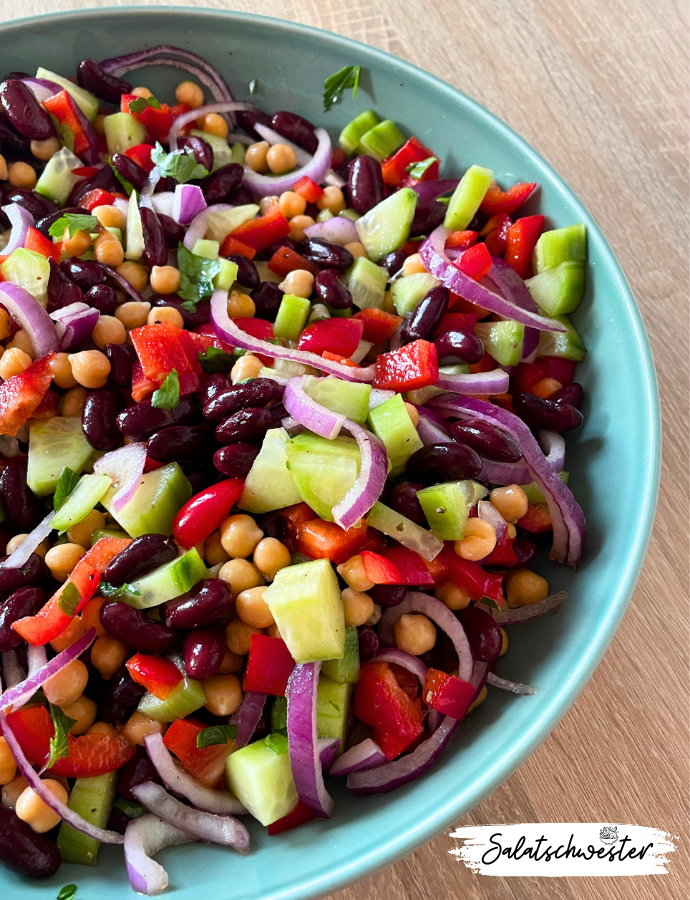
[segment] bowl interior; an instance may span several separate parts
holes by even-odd
[[[506,778],[555,726],[591,675],[619,623],[639,572],[651,527],[658,488],[660,431],[657,387],[648,342],[635,301],[620,268],[595,222],[557,174],[510,129],[456,90],[412,66],[353,41],[286,22],[217,11],[127,7],[44,16],[0,26],[2,69],[32,71],[39,65],[73,78],[77,62],[85,56],[101,59],[166,42],[201,53],[221,70],[237,99],[250,99],[248,83],[256,78],[254,101],[269,111],[288,108],[328,128],[333,138],[355,114],[371,107],[432,148],[443,160],[443,174],[460,174],[472,162],[491,167],[502,186],[518,180],[540,182],[538,206],[554,228],[584,219],[589,229],[589,290],[574,320],[590,352],[577,371],[586,391],[585,426],[567,439],[567,471],[587,519],[588,539],[582,569],[577,573],[544,560],[540,568],[554,590],[568,589],[570,597],[557,615],[510,628],[511,650],[501,665],[501,675],[538,686],[536,696],[519,698],[492,689],[487,702],[465,723],[438,764],[424,778],[389,795],[367,798],[350,797],[342,784],[330,781],[336,801],[335,816],[271,839],[262,827],[251,827],[254,851],[241,860],[218,846],[170,849],[159,854],[177,896],[196,900],[202,887],[218,898],[305,898],[332,891],[389,863],[463,815]],[[74,880],[86,896],[131,897],[120,848],[102,848],[97,869],[67,866],[47,883],[28,883],[1,869],[2,897],[37,900],[55,896],[57,887]],[[358,97],[349,95],[324,114],[321,99],[324,79],[343,66],[359,63],[363,68]],[[127,76],[152,88],[161,100],[171,101],[181,73],[153,68]]]

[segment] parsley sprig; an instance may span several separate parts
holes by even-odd
[[[339,99],[345,89],[352,88],[352,96],[356,98],[361,70],[361,65],[356,65],[352,66],[346,66],[337,72],[327,78],[324,82],[324,91],[323,95],[324,109],[326,111]]]
[[[204,178],[210,173],[204,166],[198,163],[191,148],[187,146],[183,153],[166,153],[161,144],[157,142],[154,150],[151,151],[151,159],[160,169],[163,177],[172,177],[181,184]]]
[[[173,369],[164,380],[160,388],[154,391],[152,396],[151,405],[153,407],[166,410],[175,410],[179,404],[180,396],[180,387],[178,374],[176,369]]]
[[[65,230],[68,230],[70,238],[74,237],[76,233],[80,231],[93,232],[98,225],[98,220],[95,216],[71,213],[67,213],[59,218],[50,226],[49,231],[50,236],[59,240],[63,238]]]

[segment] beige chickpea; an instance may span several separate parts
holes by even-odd
[[[138,263],[127,260],[121,263],[116,269],[117,274],[126,279],[136,291],[143,291],[146,287],[148,283],[148,271],[146,267]]]
[[[228,624],[226,631],[226,642],[229,649],[238,656],[244,656],[248,654],[251,646],[251,638],[253,634],[262,634],[262,630],[248,624],[243,621],[238,617]]]
[[[358,627],[365,624],[369,618],[373,615],[375,604],[368,594],[348,588],[342,591],[342,598],[346,625],[354,626]]]
[[[262,361],[251,353],[247,353],[239,358],[230,371],[230,378],[233,385],[237,384],[248,379],[257,378],[264,366]]]
[[[49,702],[60,707],[68,706],[73,703],[81,696],[88,681],[88,670],[85,664],[79,659],[75,659],[46,681],[43,686],[44,693]]]
[[[394,629],[395,642],[397,647],[415,656],[421,655],[432,649],[436,642],[436,630],[432,622],[425,616],[421,614],[404,614],[395,622]]]
[[[269,211],[275,204],[279,203],[279,197],[276,195],[269,195],[261,198],[259,202],[259,212],[263,215]]]
[[[98,136],[105,136],[105,123],[106,114],[98,114],[94,123],[94,130]]]
[[[61,821],[60,815],[52,810],[31,787],[27,786],[16,801],[15,812],[19,819],[27,823],[34,832],[41,834],[51,830]],[[68,792],[60,782],[54,779],[43,779],[44,786],[58,799],[66,805],[68,799]]]
[[[243,696],[240,682],[236,675],[231,674],[217,675],[205,680],[203,684],[207,699],[204,707],[214,715],[223,717],[231,715],[236,712],[242,701]]]
[[[159,295],[173,294],[178,291],[180,283],[180,273],[178,269],[173,266],[166,265],[164,266],[154,266],[151,271],[150,278],[150,284],[153,290]]]
[[[227,303],[227,310],[229,318],[250,318],[254,317],[256,310],[255,304],[250,295],[236,290],[232,290],[229,295]]]
[[[97,706],[95,702],[83,694],[71,703],[62,707],[63,714],[76,721],[69,729],[69,733],[76,736],[83,734],[92,726],[95,721],[97,713]]]
[[[126,738],[132,743],[139,746],[144,746],[144,738],[149,734],[163,734],[165,729],[163,723],[157,721],[137,711],[135,711],[128,720],[124,727],[123,732]]]
[[[67,532],[67,536],[69,541],[82,547],[90,547],[93,533],[95,530],[105,528],[106,520],[105,514],[98,510],[94,509],[83,519],[71,527]]]
[[[257,544],[253,556],[253,562],[267,582],[273,580],[277,572],[291,564],[291,554],[287,547],[274,537],[265,537]]]
[[[11,322],[10,318],[8,314],[4,309],[0,309],[0,340],[4,340],[9,337],[11,330]]]
[[[338,186],[329,186],[325,188],[323,193],[316,202],[316,204],[319,210],[328,210],[335,215],[343,211],[346,207],[343,191]]]
[[[9,177],[8,165],[4,156],[0,155],[0,181],[7,181]]]
[[[111,365],[106,355],[98,350],[87,350],[70,355],[69,359],[73,375],[77,382],[82,386],[93,390],[104,386],[110,373]]]
[[[56,153],[60,150],[60,142],[56,136],[43,140],[31,140],[30,145],[30,150],[33,156],[42,161],[47,161]]]
[[[419,420],[419,414],[415,406],[411,403],[405,401],[404,404],[405,408],[407,411],[411,421],[414,426],[417,427]]]
[[[455,553],[462,558],[471,561],[477,561],[483,559],[490,554],[496,545],[497,538],[495,530],[489,522],[478,517],[467,519],[462,539],[455,542],[454,547]]]
[[[244,667],[245,661],[243,657],[236,654],[226,647],[225,653],[222,662],[216,674],[220,675],[231,674],[236,674],[242,671]]]
[[[86,734],[104,734],[111,738],[116,737],[118,733],[116,728],[109,723],[102,721],[96,722],[87,729]]]
[[[57,544],[47,551],[45,559],[46,564],[50,570],[53,577],[60,582],[64,582],[69,576],[79,560],[86,552],[83,546],[73,543],[68,542]]]
[[[290,220],[289,225],[290,230],[289,235],[292,240],[296,243],[299,243],[305,236],[306,229],[315,224],[315,220],[311,216],[305,215],[297,215]]]
[[[249,560],[240,558],[234,558],[223,564],[217,576],[227,584],[234,597],[243,591],[265,584],[259,571]]]
[[[306,269],[296,269],[286,275],[283,281],[279,286],[284,293],[293,295],[304,298],[309,298],[313,290],[314,282],[314,275]]]
[[[122,322],[126,330],[130,331],[146,324],[151,305],[148,301],[126,301],[117,308],[114,315]]]
[[[34,169],[30,164],[23,162],[14,162],[9,165],[8,172],[8,178],[11,185],[18,188],[31,189],[35,186],[37,179],[36,173]]]
[[[5,351],[0,359],[0,378],[6,380],[27,370],[32,365],[32,357],[19,347],[15,347]]]
[[[306,199],[300,194],[294,191],[287,191],[279,196],[279,206],[284,216],[289,220],[298,215],[304,214],[307,203]]]
[[[6,349],[10,349],[17,348],[22,350],[33,359],[35,355],[33,345],[29,334],[24,330],[20,329],[15,334],[12,340],[6,345]]]
[[[506,535],[508,539],[513,540],[517,535],[517,530],[514,524],[511,523],[507,523],[506,530]]]
[[[362,243],[355,241],[356,242],[351,242],[345,245],[345,249],[349,251],[355,259],[368,256],[366,249]]]
[[[190,81],[184,81],[179,84],[175,91],[175,97],[178,103],[185,104],[191,109],[196,109],[204,105],[204,93],[201,87]]]
[[[28,785],[28,783],[24,777],[20,775],[16,775],[9,783],[3,785],[1,793],[2,800],[2,804],[5,808],[14,809],[17,801],[19,797]]]
[[[427,271],[422,262],[419,254],[415,253],[407,257],[402,267],[402,272],[403,276],[414,274],[422,274]]]
[[[229,132],[229,128],[227,123],[223,116],[217,113],[210,113],[205,116],[202,130],[208,133],[221,138],[226,138]]]
[[[500,631],[502,636],[502,644],[499,656],[504,656],[508,649],[509,641],[507,633],[504,628],[499,626]]]
[[[72,257],[79,257],[86,253],[91,247],[92,241],[90,233],[84,230],[79,230],[72,236],[67,235],[63,241],[63,252]]]
[[[77,387],[77,382],[72,373],[72,369],[69,360],[69,354],[62,352],[56,354],[49,362],[49,368],[53,375],[53,381],[54,385],[62,389],[68,390]]]
[[[222,546],[231,558],[246,558],[252,554],[263,536],[263,532],[251,516],[244,514],[237,514],[227,517],[221,524],[220,529]]]
[[[125,224],[124,214],[119,208],[113,205],[103,205],[94,208],[91,214],[95,215],[101,225],[105,228],[115,228],[122,229]]]
[[[151,309],[148,315],[147,320],[147,325],[170,324],[180,329],[184,327],[184,321],[181,313],[173,307],[169,306],[155,307]]]
[[[235,599],[235,606],[238,617],[246,624],[258,629],[267,628],[274,623],[274,618],[263,596],[267,589],[264,585],[241,592]]]
[[[270,147],[266,156],[266,162],[270,171],[274,174],[283,174],[290,171],[295,168],[297,161],[296,153],[292,147],[286,144],[279,143]]]
[[[221,565],[229,560],[228,555],[222,546],[220,532],[218,529],[205,539],[203,546],[203,552],[202,557],[209,566]]]
[[[100,315],[99,319],[92,332],[91,337],[96,346],[105,351],[107,344],[121,344],[125,343],[126,337],[126,331],[125,327],[117,317],[108,315]]]
[[[6,739],[0,735],[0,785],[5,786],[12,782],[16,776],[17,770],[16,764]]]
[[[491,491],[489,497],[490,501],[507,522],[514,524],[527,513],[529,504],[527,496],[522,487],[516,484],[495,488]]]
[[[110,232],[105,231],[96,238],[94,242],[94,254],[97,261],[112,268],[117,269],[122,263],[124,259],[124,248],[116,236]]]
[[[549,586],[547,580],[527,568],[517,568],[509,571],[504,578],[504,589],[508,604],[512,608],[532,605],[546,598],[549,593]]]
[[[346,582],[349,588],[357,592],[366,592],[374,587],[374,583],[367,578],[364,567],[361,555],[357,554],[349,558],[348,560],[337,567],[337,572]]]
[[[85,387],[78,386],[68,391],[62,397],[60,410],[62,417],[80,417],[88,392]]]
[[[276,637],[281,638],[280,632],[276,623],[272,625],[266,630],[266,634],[271,637]]]
[[[124,643],[108,634],[104,634],[97,638],[91,648],[91,662],[105,680],[109,680],[127,659],[130,652]]]
[[[447,580],[441,585],[435,588],[434,593],[437,599],[441,600],[448,608],[454,611],[466,608],[469,604],[471,600],[470,595],[462,588],[457,586],[454,582]]]
[[[267,141],[260,141],[249,146],[246,151],[245,160],[245,164],[258,173],[263,174],[268,171],[267,155],[269,149],[269,145]]]
[[[81,616],[75,616],[67,627],[55,638],[49,642],[52,649],[57,653],[61,652],[70,646],[86,632],[86,628],[82,620]]]

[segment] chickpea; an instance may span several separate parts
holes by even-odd
[[[290,272],[286,275],[282,283],[279,284],[280,289],[285,293],[308,299],[313,290],[314,282],[314,275],[306,269],[298,269]]]
[[[136,96],[146,99],[150,98],[154,96],[152,92],[146,87],[139,86],[133,88],[131,93]]]
[[[229,128],[227,123],[223,116],[217,113],[209,113],[204,118],[203,131],[221,138],[226,138],[229,132]]]
[[[7,543],[5,552],[8,556],[16,549],[20,546],[23,541],[29,535],[24,533],[16,535]],[[46,539],[33,551],[43,559],[44,559],[49,547],[48,540]]]
[[[97,707],[95,701],[84,695],[82,695],[73,702],[62,708],[63,713],[69,717],[76,720],[69,730],[69,733],[73,735],[79,735],[83,734],[92,726],[95,721],[97,713]]]
[[[504,656],[508,649],[509,641],[507,633],[504,628],[499,626],[500,631],[502,636],[502,646],[500,651],[499,656]]]
[[[227,562],[221,567],[218,577],[226,583],[230,589],[231,593],[235,596],[241,592],[264,584],[264,580],[256,567],[246,559],[235,558]]]
[[[368,257],[366,249],[362,243],[356,241],[345,244],[345,249],[349,251],[355,259],[362,257]]]
[[[295,168],[297,161],[296,153],[292,147],[286,144],[279,143],[270,147],[266,156],[266,160],[269,170],[274,174],[283,174],[290,171]]]
[[[283,214],[288,220],[298,215],[304,214],[307,203],[306,199],[301,195],[294,191],[287,191],[279,196],[279,205]]]
[[[75,257],[81,256],[90,249],[92,242],[90,233],[84,230],[79,230],[72,237],[68,236],[64,239],[63,246],[63,251],[70,256]]]
[[[54,154],[60,150],[60,142],[55,135],[45,140],[31,140],[30,145],[30,149],[33,156],[42,161],[48,161]]]
[[[4,786],[13,781],[16,776],[17,768],[13,756],[5,738],[0,735],[0,785]]]
[[[508,605],[513,608],[526,606],[535,604],[547,597],[549,593],[549,586],[547,580],[527,568],[517,568],[509,571],[504,578],[504,588]]]
[[[51,648],[56,652],[61,652],[69,647],[85,633],[86,629],[80,616],[75,616],[70,623],[57,637],[50,641]]]
[[[235,618],[226,628],[226,640],[228,648],[238,656],[246,656],[249,652],[251,645],[251,636],[254,634],[261,634],[263,631],[244,622],[239,618]]]
[[[114,316],[106,315],[100,315],[99,319],[92,332],[91,337],[94,343],[103,351],[108,344],[121,344],[125,343],[126,337],[126,329],[120,320]]]
[[[63,396],[61,402],[60,410],[63,417],[81,417],[83,406],[88,392],[85,387],[78,386],[68,391]]]
[[[45,561],[53,577],[60,582],[64,582],[69,576],[79,560],[86,552],[83,546],[75,543],[66,542],[66,543],[57,544],[46,552]]]
[[[279,197],[276,195],[269,195],[261,198],[259,202],[259,210],[262,215],[268,212],[274,205],[279,203]]]
[[[15,334],[12,340],[6,346],[5,350],[16,348],[23,350],[33,360],[35,356],[32,342],[28,333],[20,328]]]
[[[8,172],[8,178],[11,185],[18,188],[31,189],[35,186],[37,179],[36,173],[33,167],[25,162],[14,162],[9,165]]]
[[[357,554],[352,557],[337,567],[337,572],[346,582],[349,588],[356,592],[365,592],[374,587],[374,583],[369,580],[366,575],[361,555]]]
[[[95,597],[83,607],[80,617],[82,625],[85,629],[94,628],[97,638],[107,634],[100,620],[100,611],[103,605],[106,601],[106,597]]]
[[[98,510],[94,509],[83,519],[78,523],[72,526],[67,532],[67,536],[70,542],[86,547],[91,546],[92,535],[95,530],[105,528],[106,518],[104,514]]]
[[[489,497],[490,501],[507,522],[514,524],[527,513],[529,507],[527,496],[522,487],[516,484],[495,488],[490,493]]]
[[[96,639],[91,649],[91,662],[105,680],[109,680],[123,663],[127,660],[129,653],[127,646],[119,640],[107,634],[104,634]]]
[[[204,681],[203,685],[207,698],[205,708],[214,715],[223,717],[231,715],[236,712],[242,701],[243,696],[239,679],[233,673],[224,675],[216,675]]]
[[[148,271],[146,267],[135,262],[129,261],[123,261],[116,269],[117,274],[124,278],[138,291],[143,291],[146,287],[148,283]]]
[[[230,376],[232,384],[234,385],[246,380],[258,377],[263,367],[263,362],[257,357],[250,353],[248,353],[239,358],[230,371]]]
[[[203,552],[202,557],[210,567],[228,562],[229,558],[222,545],[220,533],[218,529],[210,535],[203,543]]]
[[[292,218],[289,223],[290,233],[289,231],[289,236],[295,243],[299,243],[305,236],[306,229],[315,224],[315,220],[310,215],[297,215]]]
[[[346,208],[346,204],[343,192],[338,186],[329,186],[325,188],[323,193],[316,202],[316,204],[319,210],[327,210],[336,215]]]
[[[237,514],[226,518],[221,524],[220,529],[222,546],[231,558],[246,558],[252,554],[263,536],[263,532],[251,516],[244,514]]]
[[[232,290],[228,298],[227,307],[228,316],[232,318],[250,318],[254,317],[256,310],[255,304],[250,295],[236,290]]]
[[[246,624],[258,629],[267,628],[274,623],[274,618],[263,596],[267,589],[264,585],[241,592],[235,599],[235,605],[237,616]]]
[[[262,539],[258,544],[254,552],[253,559],[254,564],[259,570],[264,578],[269,582],[273,580],[278,571],[290,565],[291,563],[291,556],[287,547],[274,537],[268,537]]]
[[[10,782],[2,787],[2,804],[5,808],[14,809],[17,801],[19,797],[28,785],[28,783],[24,777],[20,775],[16,775]]]
[[[506,534],[509,539],[514,539],[517,534],[517,530],[515,526],[511,523],[507,523],[506,530]]]
[[[32,363],[32,357],[18,346],[5,351],[0,359],[0,378],[6,380],[27,370]]]
[[[418,424],[419,420],[419,415],[417,410],[415,406],[411,403],[405,401],[404,405],[413,424],[416,428]]]
[[[124,259],[124,248],[116,236],[110,232],[105,231],[96,238],[94,242],[94,254],[97,261],[112,268],[117,269],[122,263]]]
[[[86,734],[104,734],[111,738],[116,737],[118,733],[116,728],[109,723],[102,721],[97,721],[86,731]]]
[[[457,586],[454,582],[447,580],[441,585],[435,588],[434,594],[436,598],[440,600],[450,609],[454,611],[466,608],[469,604],[471,600],[470,595],[462,588]]]
[[[163,724],[137,711],[135,711],[128,720],[123,729],[123,733],[128,740],[132,743],[139,746],[144,746],[144,739],[146,735],[157,733],[163,735],[165,728]]]
[[[69,354],[62,352],[56,354],[50,361],[48,365],[53,375],[53,382],[55,386],[64,389],[69,389],[77,387],[77,382],[72,373],[71,366],[69,362]]]
[[[173,266],[166,265],[164,266],[154,266],[151,271],[150,278],[150,285],[155,292],[162,295],[173,294],[178,291],[180,283],[180,273],[178,269]]]
[[[11,332],[11,322],[10,318],[8,314],[4,309],[0,309],[0,340],[3,340],[9,337]]]
[[[405,276],[413,274],[422,274],[427,272],[427,271],[422,262],[418,252],[407,257],[402,268],[402,274]]]
[[[69,359],[73,375],[79,384],[90,389],[95,389],[105,386],[111,367],[110,361],[105,354],[98,350],[87,350],[69,355]]]
[[[239,656],[226,647],[226,651],[220,666],[216,674],[222,675],[227,674],[237,674],[243,670],[245,661],[243,657]]]
[[[348,588],[342,591],[342,598],[344,610],[345,624],[358,627],[365,624],[369,618],[373,615],[375,604],[368,594]]]
[[[155,307],[150,310],[147,319],[147,325],[170,324],[180,329],[184,327],[184,321],[180,312],[173,307]]]
[[[85,664],[79,659],[75,659],[45,682],[43,688],[46,697],[50,703],[61,707],[68,706],[81,696],[88,681],[88,670]]]
[[[271,637],[276,637],[280,638],[281,636],[277,624],[270,625],[266,630],[266,634]]]
[[[496,532],[492,525],[485,520],[478,517],[467,519],[464,531],[463,538],[455,542],[454,548],[457,555],[466,560],[475,561],[483,559],[491,553],[496,544]]]
[[[61,819],[58,813],[54,812],[31,787],[27,786],[16,801],[15,811],[18,818],[30,825],[34,832],[41,834],[51,830],[60,823]],[[68,800],[68,793],[64,786],[58,781],[53,779],[43,779],[43,784],[54,796],[65,804]]]
[[[245,164],[258,173],[263,174],[267,172],[268,168],[267,157],[269,146],[268,141],[260,141],[249,146],[246,151],[245,160]]]
[[[486,701],[488,690],[486,684],[480,692],[476,699],[470,705],[467,710],[467,714],[472,711]]]
[[[179,84],[175,91],[175,97],[178,103],[185,104],[191,109],[196,109],[204,105],[204,93],[201,87],[190,81],[184,81]]]
[[[123,229],[125,225],[125,220],[123,212],[117,206],[111,205],[104,205],[93,208],[92,214],[96,216],[101,226],[105,228],[114,228]]]
[[[436,642],[436,630],[434,624],[425,616],[421,614],[403,614],[394,624],[394,636],[397,647],[415,656],[419,656],[433,648]]]
[[[9,175],[8,166],[4,156],[0,155],[0,181],[8,181]]]
[[[152,305],[146,301],[126,301],[119,306],[115,311],[115,315],[122,323],[128,332],[146,324],[148,315]]]

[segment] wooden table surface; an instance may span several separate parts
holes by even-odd
[[[662,393],[664,428],[663,475],[658,513],[645,566],[627,614],[605,658],[577,702],[551,735],[511,778],[458,824],[567,821],[613,821],[654,826],[681,837],[680,851],[672,855],[669,876],[638,878],[502,878],[476,876],[446,852],[456,843],[443,834],[399,863],[334,896],[331,900],[420,900],[462,897],[471,900],[618,900],[622,898],[678,898],[687,896],[688,780],[688,338],[688,7],[674,0],[567,0],[438,0],[427,4],[415,0],[257,0],[201,1],[201,5],[259,13],[310,24],[371,44],[422,67],[463,90],[511,125],[558,170],[594,215],[621,262],[640,305],[653,346]],[[0,0],[2,19],[66,9],[119,5],[95,0]]]

